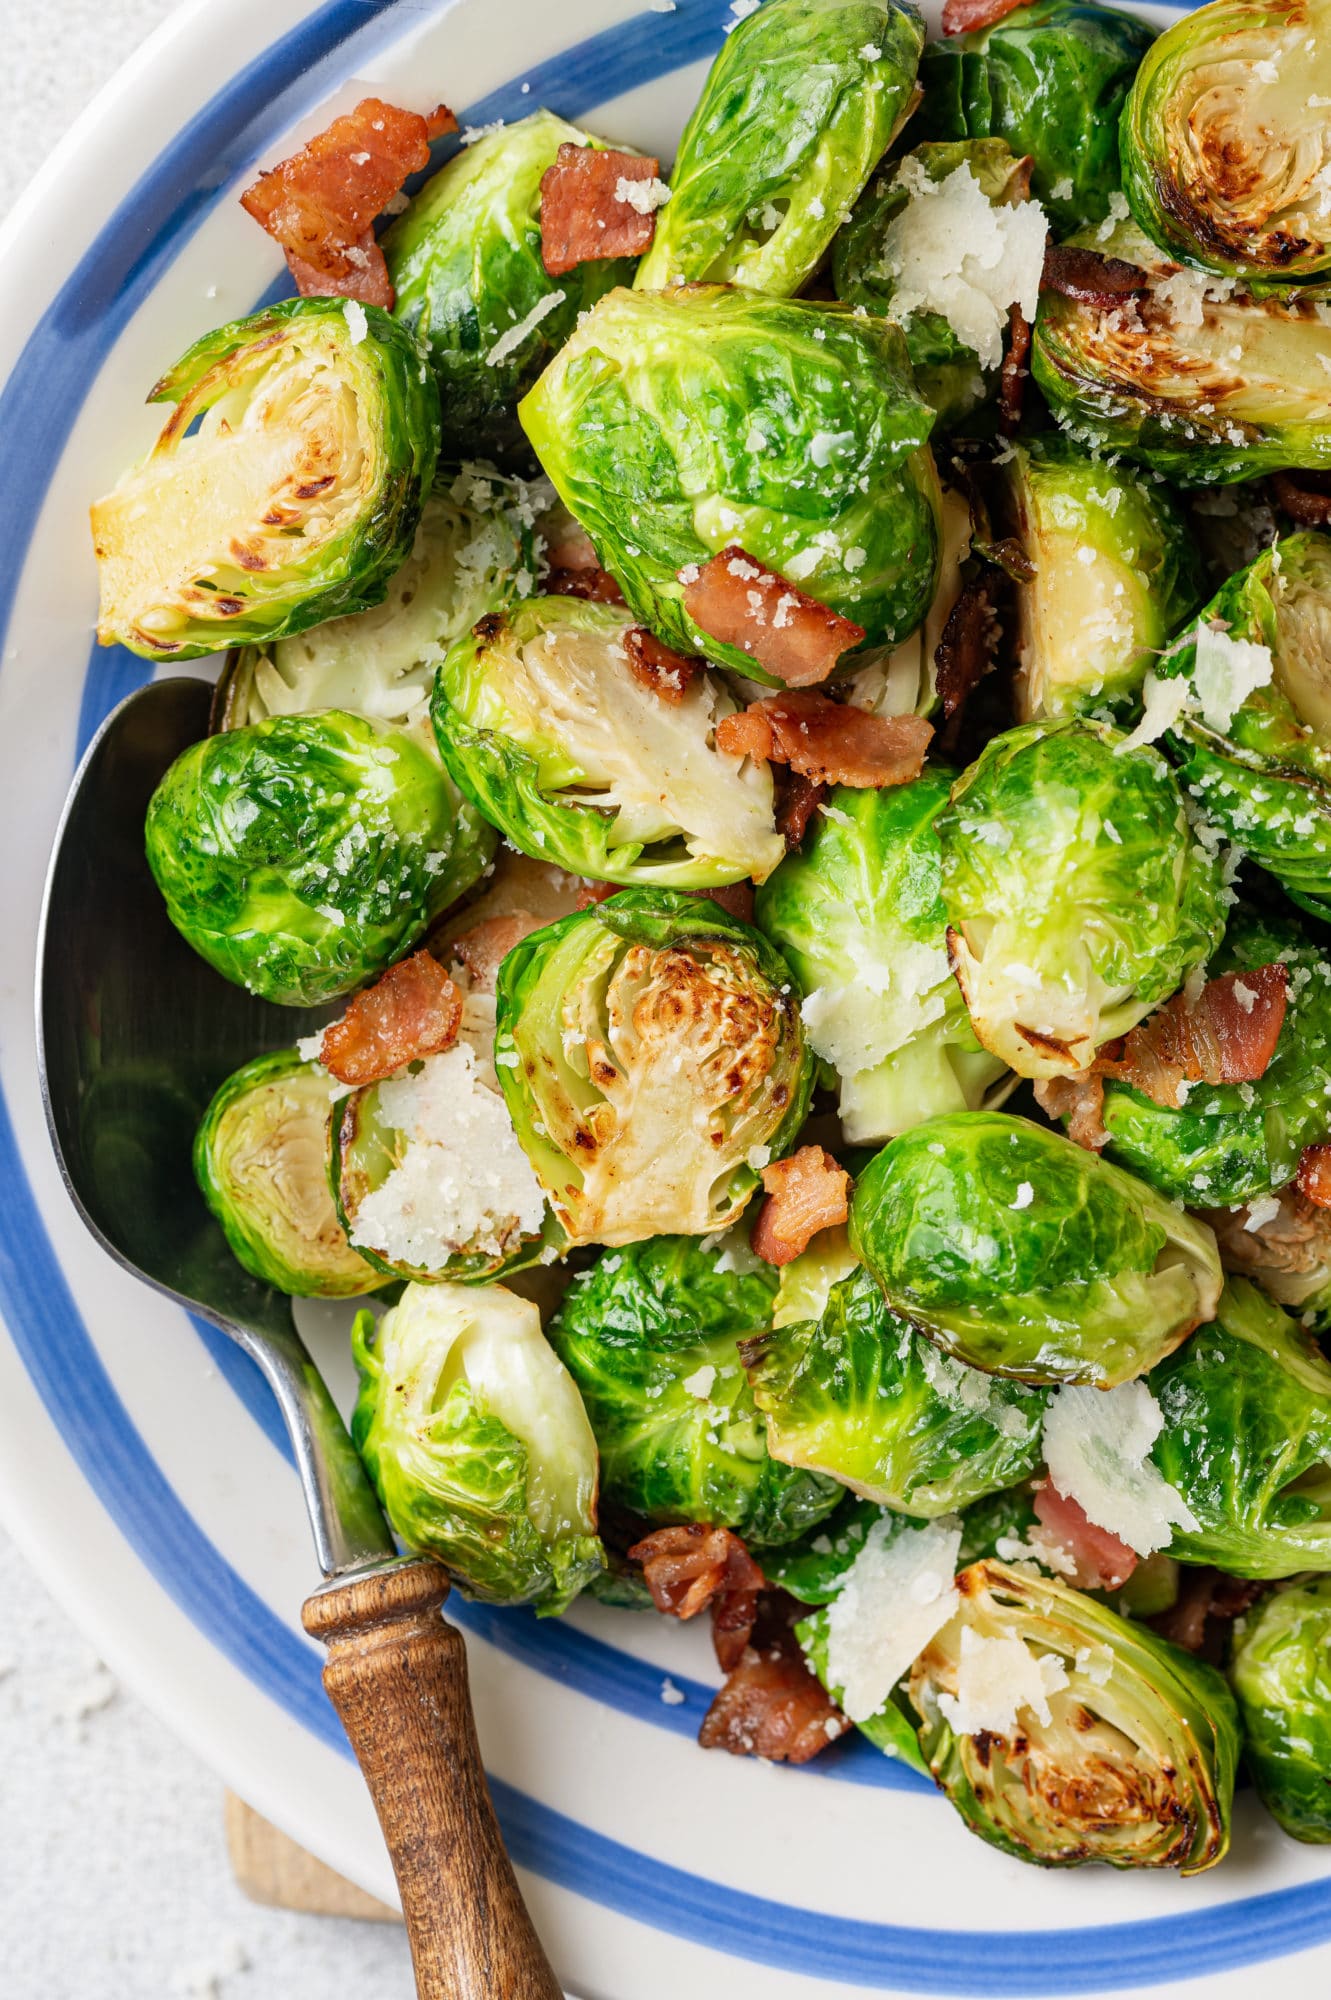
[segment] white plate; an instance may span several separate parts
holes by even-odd
[[[368,1801],[318,1682],[319,1659],[297,1620],[313,1571],[299,1493],[266,1391],[236,1352],[112,1268],[81,1230],[60,1187],[39,1110],[30,997],[35,924],[49,840],[80,748],[115,701],[146,676],[142,661],[92,646],[95,591],[85,507],[156,434],[144,390],[197,333],[252,308],[279,280],[278,255],[233,200],[250,176],[370,89],[413,106],[445,98],[474,124],[541,105],[669,155],[730,11],[726,0],[683,0],[671,11],[607,0],[195,0],[111,85],[16,212],[0,240],[5,315],[0,334],[0,571],[0,935],[10,942],[0,1002],[0,1299],[11,1339],[0,1338],[0,1503],[29,1554],[114,1667],[248,1800],[329,1863],[382,1897],[392,1881]],[[704,1635],[588,1606],[561,1623],[463,1608],[482,1738],[505,1829],[556,1963],[587,2000],[803,2000],[858,1991],[999,1995],[1141,1990],[1167,1980],[1224,2000],[1256,1991],[1261,1960],[1297,1952],[1278,1972],[1286,1996],[1324,1994],[1331,1971],[1329,1859],[1241,1809],[1233,1859],[1201,1880],[1037,1873],[978,1845],[925,1785],[858,1742],[797,1773],[699,1752],[692,1740],[715,1672]],[[338,1393],[350,1389],[342,1317],[303,1315]],[[683,1706],[660,1699],[666,1674],[687,1694]]]

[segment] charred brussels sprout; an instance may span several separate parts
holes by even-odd
[[[196,342],[155,387],[150,399],[176,406],[149,456],[91,509],[100,580],[99,639],[154,659],[186,659],[237,645],[262,645],[382,601],[393,574],[409,554],[440,446],[438,399],[411,338],[382,310],[339,299],[300,297],[223,327]]]
[[[432,710],[439,749],[460,790],[525,853],[599,880],[689,888],[766,877],[785,852],[776,829],[770,767],[724,755],[714,744],[715,724],[736,706],[717,676],[698,675],[676,700],[666,700],[632,673],[624,641],[633,619],[621,608],[551,596],[529,600],[481,624],[452,648],[439,673]]]
[[[911,109],[924,29],[915,8],[883,0],[769,0],[737,25],[722,45],[681,141],[673,172],[671,201],[658,216],[654,242],[638,269],[637,286],[652,289],[698,280],[737,283],[778,297],[797,293],[818,266],[838,226]]]
[[[747,1342],[743,1350],[758,1406],[767,1416],[769,1450],[786,1463],[828,1473],[863,1497],[923,1519],[946,1514],[1032,1474],[1041,1459],[1040,1431],[1045,1395],[961,1365],[889,1309],[874,1278],[862,1269],[835,1287],[820,1319],[776,1328]]]
[[[1229,1672],[1243,1723],[1245,1761],[1264,1804],[1288,1834],[1303,1842],[1331,1843],[1331,1577],[1297,1582],[1264,1598],[1239,1626]]]
[[[979,1046],[949,964],[935,817],[946,803],[952,774],[935,769],[911,783],[880,790],[836,789],[800,848],[786,858],[758,894],[755,920],[783,953],[804,990],[802,1017],[811,1048],[838,1075],[842,1126],[852,1143],[881,1141],[937,1113],[976,1107],[1007,1073],[1004,1064]]]
[[[1089,1068],[1100,1045],[1124,1034],[1179,988],[1191,968],[1204,962],[1222,932],[1220,862],[1197,841],[1189,822],[1182,789],[1163,757],[1152,748],[1133,749],[1109,727],[1067,720],[1026,724],[993,739],[957,784],[935,824],[942,849],[942,890],[955,969],[980,1043],[1025,1077],[1072,1075]]]
[[[1097,1861],[1117,1867],[1175,1868],[1190,1875],[1215,1865],[1227,1853],[1239,1737],[1234,1701],[1220,1673],[1088,1597],[1030,1569],[991,1561],[973,1565],[958,1577],[959,1611],[914,1663],[909,1697],[923,1718],[920,1742],[933,1775],[972,1831],[1013,1856],[1050,1867]]]
[[[342,1298],[372,1292],[387,1280],[351,1247],[335,1211],[326,1171],[332,1081],[321,1067],[289,1049],[255,1059],[229,1077],[214,1096],[199,1127],[194,1148],[195,1177],[236,1258],[258,1278],[290,1296]]]
[[[1321,106],[1331,86],[1331,52],[1315,33],[1321,9],[1260,0],[1213,0],[1172,24],[1145,54],[1123,112],[1120,140],[1124,188],[1137,222],[1157,243],[1183,260],[1226,275],[1255,279],[1307,278],[1331,269],[1331,217],[1323,177],[1331,158]]]
[[[480,877],[495,845],[491,829],[454,791],[423,736],[334,709],[313,716],[279,717],[201,741],[187,749],[168,770],[149,804],[146,833],[147,856],[173,922],[192,946],[225,977],[278,1004],[313,1006],[349,992],[414,944],[431,920]]]
[[[924,1329],[955,1359],[988,1372],[1034,1383],[1069,1382],[1109,1388],[1145,1372],[1212,1315],[1222,1287],[1219,1260],[1212,1232],[1135,1178],[1053,1132],[1005,1114],[980,1112],[935,1119],[888,1144],[858,1179],[851,1204],[851,1241],[895,1312]]]
[[[928,45],[919,72],[925,95],[911,134],[938,140],[1002,137],[1015,152],[1033,159],[1032,189],[1060,233],[1104,218],[1119,181],[1117,115],[1154,33],[1146,25],[1120,10],[1062,0],[1039,0],[1007,14],[991,26]]]
[[[600,1450],[602,1497],[612,1506],[655,1523],[695,1522],[730,1527],[754,1549],[790,1542],[832,1513],[843,1495],[836,1482],[773,1459],[737,1352],[737,1337],[768,1322],[776,1273],[754,1257],[741,1240],[710,1246],[688,1237],[659,1237],[602,1255],[592,1269],[576,1278],[549,1330],[549,1338],[582,1393]]]
[[[933,598],[938,560],[940,491],[927,443],[934,416],[915,390],[903,337],[895,326],[839,308],[777,299],[723,286],[694,285],[659,294],[617,291],[599,302],[521,405],[522,422],[543,467],[617,579],[633,612],[673,646],[762,680],[748,653],[703,631],[686,612],[683,573],[733,545],[866,630],[866,645],[894,643],[917,626]]]
[[[542,1335],[537,1307],[501,1286],[472,1287],[408,1285],[399,1303],[378,1321],[367,1311],[357,1316],[352,1337],[360,1384],[351,1432],[394,1530],[409,1547],[442,1561],[467,1595],[503,1604],[532,1603],[543,1613],[559,1613],[605,1565],[596,1529],[597,1455],[595,1441],[577,1389]]]
[[[761,934],[711,904],[668,891],[629,890],[528,937],[506,957],[500,969],[496,1066],[518,1135],[571,1241],[622,1245],[659,1232],[700,1235],[731,1226],[759,1183],[759,1164],[788,1151],[807,1113],[813,1073],[787,968]]]
[[[524,445],[515,414],[517,402],[572,331],[578,319],[608,288],[630,281],[632,262],[607,259],[589,260],[558,280],[550,277],[543,266],[540,221],[541,182],[563,144],[599,146],[604,144],[544,110],[469,144],[426,183],[384,238],[383,247],[396,292],[395,316],[424,347],[438,381],[443,417],[443,451],[449,459],[483,450],[507,458]]]

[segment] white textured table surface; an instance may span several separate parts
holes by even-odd
[[[0,1991],[11,2000],[302,2000],[344,1992],[379,2000],[405,2000],[412,1988],[404,1939],[395,1929],[261,1910],[243,1898],[230,1877],[223,1841],[220,1784],[134,1699],[116,1684],[8,1542],[0,1535],[0,1918],[4,1926]],[[10,0],[2,9],[5,60],[0,66],[0,210],[5,210],[78,113],[130,52],[171,10],[172,0]]]

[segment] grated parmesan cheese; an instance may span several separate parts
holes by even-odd
[[[1207,726],[1221,734],[1227,733],[1234,715],[1251,693],[1272,680],[1273,662],[1269,646],[1236,637],[1215,625],[1199,620],[1196,636],[1196,660],[1193,679],[1203,718]]]
[[[717,1370],[715,1365],[708,1363],[700,1366],[690,1375],[682,1379],[681,1386],[691,1395],[702,1401],[709,1399],[717,1377]]]
[[[1115,754],[1123,754],[1152,743],[1177,724],[1187,704],[1189,687],[1186,677],[1163,678],[1148,669],[1143,686],[1143,716],[1133,731],[1114,746]]]
[[[1276,1195],[1268,1193],[1254,1198],[1248,1205],[1247,1214],[1243,1227],[1245,1232],[1254,1233],[1260,1230],[1277,1217],[1281,1211],[1281,1201]]]
[[[1198,1523],[1178,1491],[1167,1482],[1148,1456],[1164,1424],[1161,1409],[1144,1381],[1134,1380],[1107,1391],[1066,1385],[1054,1390],[1044,1419],[1044,1449],[1050,1477],[1058,1492],[1078,1502],[1091,1522],[1116,1536],[1142,1557],[1169,1546],[1174,1526],[1195,1530]]]
[[[517,350],[541,322],[564,301],[566,295],[563,289],[557,288],[544,296],[524,317],[500,336],[485,354],[486,366],[497,366]]]
[[[1044,1727],[1052,1721],[1048,1697],[1070,1685],[1066,1668],[1056,1654],[1035,1655],[1021,1636],[988,1637],[967,1626],[961,1632],[956,1695],[940,1692],[937,1697],[940,1711],[956,1733],[973,1736],[983,1732],[1006,1737],[1014,1732],[1020,1712],[1030,1709]]]
[[[932,181],[918,161],[905,160],[898,176],[910,195],[906,207],[889,225],[884,244],[884,264],[897,281],[892,306],[893,318],[903,321],[921,310],[943,316],[959,340],[976,353],[983,368],[1000,365],[1009,306],[1017,303],[1028,320],[1035,319],[1048,227],[1043,208],[1034,200],[1012,207],[991,205],[967,162],[939,181]]]
[[[615,196],[616,201],[628,205],[640,215],[649,215],[666,204],[670,199],[671,191],[667,183],[657,177],[647,180],[634,180],[622,175],[616,183]]]
[[[874,1523],[827,1614],[827,1674],[829,1686],[838,1691],[840,1705],[852,1722],[863,1722],[878,1712],[916,1657],[951,1618],[956,1606],[955,1576],[961,1541],[961,1528],[941,1520],[897,1530],[894,1540],[886,1540],[897,1524],[887,1516]]]
[[[368,321],[364,305],[358,299],[348,298],[344,303],[344,315],[348,326],[351,343],[356,346],[366,339],[368,332]]]

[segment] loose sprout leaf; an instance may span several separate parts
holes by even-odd
[[[1093,1523],[1109,1531],[1142,1557],[1169,1546],[1175,1526],[1195,1531],[1199,1524],[1183,1497],[1162,1477],[1148,1455],[1165,1422],[1159,1406],[1144,1381],[1132,1381],[1108,1391],[1062,1386],[1053,1393],[1044,1418],[1044,1449],[1051,1479],[1058,1492],[1078,1502]]]
[[[1331,1760],[1331,1578],[1317,1577],[1294,1583],[1264,1598],[1247,1614],[1237,1631],[1230,1673],[1245,1731],[1245,1762],[1264,1805],[1292,1838],[1321,1844],[1331,1841],[1331,1790],[1326,1779]]]

